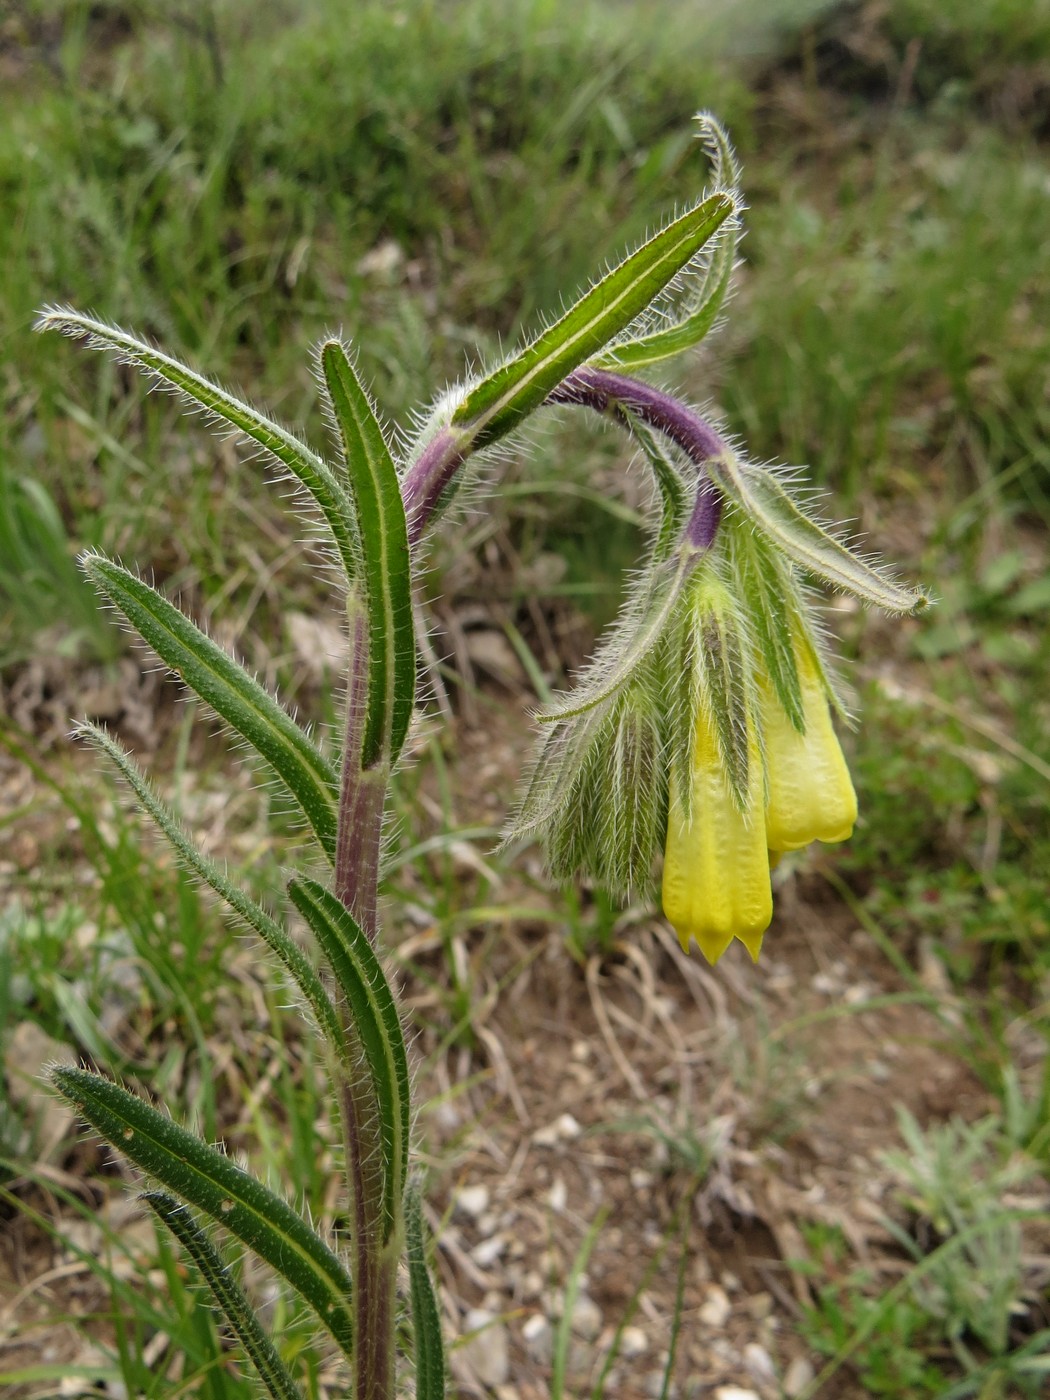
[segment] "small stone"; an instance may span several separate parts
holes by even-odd
[[[504,633],[488,629],[466,632],[466,651],[472,665],[506,686],[511,687],[520,683],[523,676],[521,661]]]
[[[649,1341],[645,1332],[638,1326],[631,1325],[624,1328],[620,1340],[620,1354],[627,1359],[633,1359],[645,1353],[649,1346]]]
[[[549,1194],[549,1204],[552,1211],[556,1214],[562,1214],[566,1208],[568,1197],[568,1192],[566,1184],[563,1178],[558,1176],[552,1184]]]
[[[730,1315],[731,1305],[728,1297],[724,1289],[716,1284],[708,1288],[705,1300],[699,1310],[699,1320],[706,1326],[718,1329],[723,1328]]]
[[[503,1235],[496,1235],[481,1241],[471,1252],[471,1258],[482,1269],[488,1268],[500,1258],[505,1250],[507,1241]]]
[[[810,1386],[815,1376],[815,1371],[810,1361],[804,1357],[796,1357],[788,1367],[783,1380],[783,1391],[785,1396],[792,1400],[799,1396]]]
[[[603,1321],[602,1312],[596,1303],[587,1294],[580,1294],[573,1305],[571,1317],[571,1330],[586,1341],[594,1341],[601,1331]]]
[[[751,1296],[749,1303],[749,1310],[752,1317],[759,1321],[769,1317],[773,1310],[774,1300],[768,1292],[763,1291]]]
[[[457,1360],[476,1377],[481,1384],[491,1387],[505,1384],[509,1376],[509,1350],[507,1328],[492,1313],[484,1309],[470,1309],[464,1318],[463,1327],[465,1332],[472,1334],[453,1354],[453,1362]]]
[[[530,1316],[522,1326],[522,1335],[527,1353],[533,1362],[543,1367],[551,1363],[553,1347],[553,1332],[550,1322],[544,1315],[537,1313]]]
[[[746,1345],[743,1352],[744,1363],[752,1378],[760,1385],[774,1384],[776,1378],[775,1368],[771,1357],[766,1349],[757,1343],[751,1342]]]
[[[577,1120],[569,1113],[565,1113],[552,1123],[544,1126],[533,1133],[532,1140],[537,1146],[552,1147],[561,1142],[573,1141],[581,1135],[582,1129]]]
[[[488,1187],[480,1185],[462,1187],[455,1191],[453,1198],[454,1206],[454,1213],[472,1219],[476,1219],[485,1213],[488,1207],[490,1199],[490,1193]]]

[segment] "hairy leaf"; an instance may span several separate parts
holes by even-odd
[[[141,1197],[175,1237],[196,1266],[208,1287],[217,1306],[253,1364],[267,1393],[275,1400],[303,1400],[303,1393],[294,1381],[244,1293],[232,1276],[218,1251],[185,1205],[163,1192],[149,1191]]]
[[[349,1059],[349,1051],[342,1025],[317,973],[298,945],[276,921],[242,889],[231,881],[217,865],[200,851],[184,830],[173,812],[159,797],[148,780],[124,749],[100,727],[84,722],[75,731],[107,755],[131,787],[143,808],[162,831],[185,864],[217,893],[241,919],[263,939],[287,969],[312,1010],[322,1032],[337,1057],[346,1064]]]
[[[341,342],[330,340],[321,347],[321,364],[325,388],[341,437],[350,486],[355,504],[362,551],[362,571],[367,593],[369,617],[369,696],[362,755],[363,766],[368,769],[383,759],[391,763],[397,758],[407,732],[413,709],[416,661],[408,532],[398,476],[378,420]]]
[[[330,531],[348,580],[358,573],[358,555],[354,517],[350,499],[327,464],[288,430],[192,369],[135,336],[66,307],[48,307],[35,322],[38,330],[57,330],[70,337],[83,340],[89,348],[107,351],[150,376],[154,381],[180,394],[191,404],[236,430],[298,480],[315,502]]]
[[[100,1076],[78,1068],[59,1066],[52,1071],[52,1080],[59,1092],[103,1138],[178,1197],[197,1207],[255,1251],[311,1305],[347,1356],[352,1354],[353,1340],[350,1307],[351,1280],[344,1266],[305,1221],[286,1202],[215,1149],[120,1086]]]
[[[734,212],[734,200],[726,193],[717,193],[676,218],[591,287],[560,319],[473,389],[454,414],[453,424],[472,428],[476,448],[500,438],[537,407],[570,372],[596,354],[650,305]]]
[[[337,777],[330,763],[276,700],[242,667],[161,594],[131,572],[100,555],[90,553],[81,560],[89,580],[114,603],[154,651],[254,749],[297,801],[326,854],[331,858],[335,850]]]
[[[440,1315],[426,1256],[421,1204],[418,1192],[412,1189],[406,1197],[406,1229],[411,1309],[414,1333],[416,1394],[417,1400],[444,1400],[446,1375]]]
[[[406,1174],[410,1122],[409,1081],[404,1037],[393,996],[373,947],[352,916],[337,897],[314,880],[296,877],[289,884],[289,895],[313,931],[329,963],[352,1016],[351,1031],[358,1036],[371,1078],[384,1148],[384,1219],[387,1240],[399,1229]]]

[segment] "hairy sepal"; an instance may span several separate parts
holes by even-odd
[[[586,669],[579,682],[564,700],[546,707],[537,714],[537,719],[545,724],[576,717],[604,703],[626,684],[663,636],[702,552],[683,545],[678,553],[643,575],[635,597],[625,606],[623,614]]]
[[[744,600],[753,631],[755,644],[775,693],[791,724],[800,734],[805,732],[803,696],[796,655],[796,642],[804,607],[790,564],[779,557],[768,541],[745,521],[734,517],[723,527],[740,596]]]
[[[727,787],[739,809],[747,812],[751,798],[750,770],[755,699],[753,650],[746,612],[715,568],[708,568],[694,579],[685,605],[679,615],[678,635],[670,650],[671,678],[675,732],[671,742],[672,763],[681,773],[691,772],[693,743],[701,712],[714,733]],[[689,783],[682,783],[688,817]]]

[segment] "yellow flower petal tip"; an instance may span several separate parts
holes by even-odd
[[[766,929],[759,931],[738,932],[737,937],[745,946],[753,962],[758,963]]]

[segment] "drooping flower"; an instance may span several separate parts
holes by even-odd
[[[856,797],[831,715],[843,709],[829,675],[821,630],[802,582],[803,571],[890,611],[918,611],[926,602],[854,552],[805,513],[774,474],[741,461],[690,409],[632,380],[616,393],[612,376],[589,372],[572,391],[583,401],[655,422],[692,458],[683,471],[632,417],[663,499],[663,515],[648,563],[622,616],[571,694],[540,716],[547,727],[506,839],[540,836],[554,877],[586,873],[614,894],[624,896],[648,888],[662,850],[662,909],[686,950],[693,941],[712,964],[738,938],[756,960],[773,913],[770,869],[784,852],[849,838],[857,815]]]

